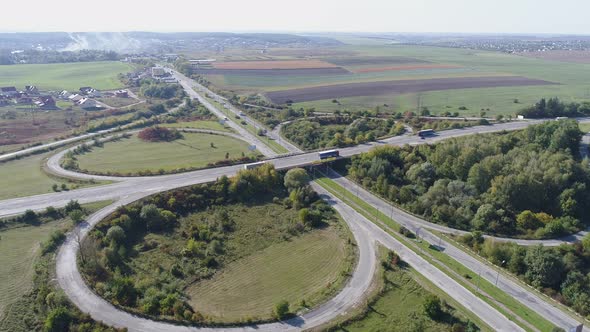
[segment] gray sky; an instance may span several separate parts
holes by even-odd
[[[6,1],[2,5],[3,16],[0,20],[0,31],[129,31],[133,30],[156,31],[301,31],[408,32],[442,32],[559,33],[590,34],[590,0],[365,0],[361,1],[339,0],[208,0],[169,0],[161,1],[141,0],[102,0],[98,1],[48,0]]]

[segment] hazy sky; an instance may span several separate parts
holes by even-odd
[[[61,0],[43,0],[15,1],[3,0],[0,31],[128,31],[135,30],[158,31],[306,31],[435,32],[564,33],[590,34],[590,0],[364,0],[360,1],[340,0],[209,0],[154,0],[101,0],[97,1]]]

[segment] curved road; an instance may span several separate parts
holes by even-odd
[[[171,175],[150,177],[134,178],[109,185],[64,192],[0,201],[0,217],[21,213],[28,209],[40,210],[48,206],[63,206],[71,199],[78,199],[81,203],[109,199],[121,200],[109,208],[158,192],[193,184],[213,181],[221,175],[234,175],[242,166],[238,165]],[[108,309],[109,304],[98,298],[94,298],[79,276],[75,262],[76,242],[72,237],[60,251],[58,259],[60,284],[83,311],[91,311],[95,308],[100,308],[93,318],[107,322],[120,319],[124,323],[128,320],[133,323],[127,326],[139,331],[162,330],[162,323],[143,320],[123,312],[110,312],[113,316],[101,316],[100,311]],[[343,298],[338,296],[319,308],[295,320],[275,325],[262,325],[257,328],[270,328],[274,330],[287,330],[313,326],[345,311],[351,306],[350,299],[356,299],[367,278],[367,273],[358,274],[358,267],[350,283],[345,290],[349,294]],[[447,138],[503,130],[516,130],[541,121],[516,122],[489,126],[482,126],[442,132],[435,137],[423,140],[413,136],[394,137],[378,142],[347,148],[340,150],[342,156],[349,156],[366,151],[375,146],[387,144],[403,145],[407,144],[414,145],[440,141]],[[430,274],[435,282],[444,290],[474,312],[481,312],[480,316],[496,330],[519,330],[504,317],[485,305],[470,292],[463,293],[458,287],[448,287],[450,281],[445,280],[445,274],[426,264],[418,269],[421,274]],[[502,276],[498,286],[518,300],[537,311],[552,322],[561,326],[572,326],[576,323],[573,319],[514,282]],[[354,232],[360,245],[364,241],[360,234],[368,234],[370,239],[376,239],[391,248],[404,252],[401,258],[419,266],[421,262],[413,261],[406,249],[373,224],[360,218],[351,215],[333,199],[335,208],[344,216],[351,229],[364,225],[364,232]],[[442,240],[438,241],[449,255],[454,254],[457,260],[463,259],[472,271],[482,271],[482,276],[489,280],[494,279],[495,271],[470,256]],[[269,160],[279,169],[312,164],[318,160],[317,153],[303,153]],[[91,218],[90,223],[97,223],[108,209],[103,209]],[[430,243],[437,243],[438,238],[425,230],[421,235],[428,238]],[[189,331],[193,329],[184,327],[174,327],[180,331]],[[359,266],[363,266],[365,260],[362,256]],[[353,282],[359,282],[353,288],[349,289]],[[80,235],[88,231],[88,224],[86,228]],[[122,323],[113,322],[116,327]],[[250,331],[251,327],[241,328]],[[371,204],[380,205],[372,200]],[[166,331],[171,326],[165,325]]]
[[[58,283],[75,305],[79,307],[81,311],[88,313],[96,320],[120,328],[126,328],[130,331],[154,332],[165,331],[272,331],[296,331],[323,324],[346,312],[356,306],[362,303],[369,288],[377,265],[374,242],[367,232],[361,231],[358,220],[354,218],[354,211],[342,204],[335,202],[329,202],[343,217],[354,235],[357,245],[359,256],[359,261],[352,276],[346,285],[336,296],[320,306],[300,316],[282,322],[232,328],[204,328],[181,326],[163,322],[154,321],[133,315],[117,308],[93,292],[81,277],[76,260],[78,244],[98,222],[121,206],[142,198],[150,194],[142,193],[125,197],[90,216],[87,221],[79,226],[70,234],[58,253],[56,270]]]

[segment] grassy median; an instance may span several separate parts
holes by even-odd
[[[449,256],[439,251],[435,247],[424,241],[420,242],[412,241],[397,234],[400,226],[394,221],[332,180],[324,177],[317,180],[317,182],[337,197],[344,201],[371,221],[380,221],[376,224],[381,227],[396,239],[401,242],[465,287],[474,293],[504,315],[526,330],[533,330],[531,326],[541,331],[551,330],[554,325],[532,310],[505,293],[494,285],[484,279],[476,278],[473,272]]]

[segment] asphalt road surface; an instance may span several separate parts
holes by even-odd
[[[371,193],[365,190],[346,178],[339,176],[335,173],[331,173],[330,177],[348,191],[358,196],[362,200],[403,226],[407,228],[429,243],[436,245],[445,253],[458,262],[498,287],[503,291],[556,325],[565,328],[571,328],[577,326],[579,322],[552,304],[544,300],[538,295],[526,289],[514,280],[498,273],[496,269],[484,263],[436,235],[428,230],[427,222],[402,210],[397,208]],[[543,243],[543,239],[539,241],[506,239],[500,240],[516,242],[522,245],[535,245],[539,242]],[[438,227],[430,227],[439,231]]]
[[[199,183],[211,182],[223,175],[233,176],[243,166],[237,165],[228,167],[214,168],[181,174],[136,178],[108,185],[63,192],[0,201],[0,217],[21,213],[28,209],[40,210],[50,206],[62,206],[72,199],[76,199],[83,203],[108,199],[120,200],[117,204],[126,203],[157,192]],[[421,139],[415,136],[400,136],[373,143],[348,148],[340,149],[341,156],[349,156],[367,151],[373,147],[386,144],[401,145],[408,144],[413,145],[437,142],[448,138],[495,131],[521,129],[531,124],[541,122],[537,121],[515,122],[490,126],[481,126],[457,130],[444,131],[429,139]],[[87,285],[77,282],[75,258],[76,241],[71,235],[66,246],[62,247],[58,258],[60,285],[68,287],[71,283],[73,300],[86,312],[96,307],[107,311],[109,304],[99,298],[84,304],[77,303],[89,297]],[[558,309],[543,301],[527,290],[502,277],[499,281],[499,286],[512,296],[542,313],[548,319],[561,326],[570,326],[573,320]],[[412,264],[424,265],[419,262],[412,260],[409,251],[379,229],[376,225],[352,215],[332,198],[332,203],[345,218],[352,228],[363,224],[366,232],[353,231],[359,244],[363,242],[361,234],[369,234],[369,238],[375,239],[396,250],[404,252],[402,258]],[[344,312],[350,305],[358,292],[353,292],[339,302],[331,304],[329,309],[315,310],[294,321],[265,326],[275,330],[287,330],[307,327]],[[481,313],[480,317],[485,317],[487,323],[499,330],[519,330],[503,317],[496,317],[494,311],[480,305],[471,293],[465,294],[459,289],[458,293],[448,293],[469,309]],[[114,326],[120,326],[130,320],[134,329],[140,331],[162,330],[160,323],[138,318],[123,312],[112,312],[113,316],[94,317],[105,322],[109,319],[122,322]],[[268,160],[278,169],[308,165],[318,161],[318,153],[302,153]],[[470,263],[465,263],[473,272],[482,271],[482,277],[488,279],[495,278],[496,272],[482,263],[472,258]],[[429,273],[443,290],[448,291],[448,280],[443,280],[445,274],[437,275],[432,266],[426,264],[419,269],[421,274]],[[470,256],[446,243],[439,240],[446,253],[455,255],[457,260],[468,262]],[[98,222],[109,210],[104,208],[88,220],[90,224]],[[438,238],[424,230],[419,235],[436,244]],[[192,331],[189,327],[174,327],[181,331]],[[358,278],[356,271],[352,280],[363,280],[362,275]],[[260,330],[255,327],[249,327],[244,330]],[[338,296],[328,302],[336,301]],[[308,322],[305,317],[310,317]]]
[[[344,287],[337,295],[318,307],[297,317],[282,322],[233,328],[207,328],[189,327],[154,321],[136,316],[119,309],[97,295],[90,289],[80,275],[76,261],[76,255],[80,242],[97,223],[109,214],[115,211],[118,206],[130,203],[147,195],[137,194],[125,198],[99,211],[91,216],[71,233],[58,252],[56,270],[58,283],[75,305],[82,311],[91,315],[96,320],[120,328],[126,328],[130,331],[154,332],[165,331],[296,331],[320,325],[327,322],[357,306],[362,305],[373,278],[377,264],[375,242],[368,232],[364,230],[363,224],[368,222],[360,219],[354,210],[340,202],[332,200],[328,201],[340,214],[348,225],[356,240],[359,259],[352,276]],[[504,322],[499,327],[509,326],[508,322]],[[503,316],[497,318],[500,322]]]

